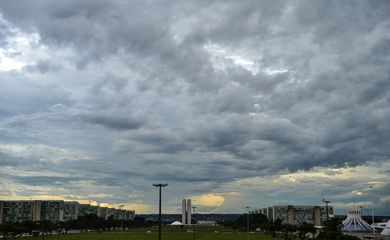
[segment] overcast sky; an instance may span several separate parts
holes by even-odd
[[[368,215],[373,204],[377,214],[390,214],[390,1],[315,1],[307,0],[285,1],[231,1],[227,0],[161,1],[134,0],[130,1],[69,0],[63,1],[0,1],[0,199],[61,199],[104,204],[121,204],[140,213],[157,212],[158,193],[151,183],[170,183],[163,193],[163,212],[179,212],[182,197],[192,198],[198,212],[223,213],[242,213],[247,205],[254,209],[275,204],[322,204],[323,197],[331,200],[338,214],[345,214],[345,208],[357,204],[366,206]]]

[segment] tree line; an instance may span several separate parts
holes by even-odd
[[[247,227],[248,219],[249,217],[249,231],[254,232],[257,230],[267,233],[273,236],[273,237],[280,236],[285,240],[289,240],[298,239],[302,240],[309,239],[309,236],[315,237],[315,239],[322,240],[359,240],[359,238],[352,236],[343,234],[340,229],[342,223],[338,220],[334,219],[324,222],[324,227],[320,229],[315,228],[313,224],[308,223],[304,222],[299,225],[283,224],[282,220],[278,219],[274,222],[268,221],[267,216],[262,214],[245,214],[240,216],[237,220],[233,221],[225,222],[220,222],[220,224],[226,227],[241,231],[247,231]]]
[[[111,217],[107,219],[101,218],[94,214],[89,214],[84,216],[80,216],[77,220],[72,220],[64,222],[52,222],[48,221],[36,222],[29,221],[12,223],[5,223],[0,226],[0,233],[3,237],[3,239],[12,238],[23,235],[35,236],[41,234],[50,234],[54,233],[61,234],[65,234],[71,231],[84,232],[92,231],[97,232],[137,228],[145,228],[154,226],[158,223],[155,221],[147,221],[143,218],[136,217],[134,220],[119,220]],[[262,214],[244,214],[234,221],[219,222],[220,225],[235,231],[247,231],[247,219],[249,216],[249,230],[253,232],[259,230],[269,234],[275,237],[279,236],[286,240],[300,239],[301,240],[308,239],[308,235],[311,234],[319,240],[357,240],[358,238],[343,234],[340,230],[341,222],[335,219],[332,219],[324,223],[323,229],[316,229],[313,224],[305,223],[298,225],[283,224],[280,218],[274,222],[269,222],[266,216]]]
[[[153,226],[155,222],[145,220],[145,219],[136,217],[134,220],[120,220],[110,217],[107,219],[101,218],[94,214],[88,214],[88,215],[77,217],[79,219],[62,222],[40,221],[29,221],[10,223],[4,223],[0,225],[0,235],[2,235],[3,239],[12,238],[23,235],[36,236],[42,234],[50,234],[54,233],[61,234],[65,234],[70,231],[85,232],[93,231],[95,232],[108,231],[133,228],[149,227]]]

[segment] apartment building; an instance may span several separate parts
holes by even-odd
[[[90,214],[94,214],[100,217],[100,208],[101,207],[88,204],[79,204],[79,214],[80,216],[84,216]]]
[[[47,221],[58,222],[74,220],[78,219],[79,216],[84,216],[88,214],[94,214],[102,218],[107,219],[111,217],[115,219],[131,220],[134,219],[135,212],[130,210],[123,210],[111,208],[105,208],[97,206],[93,206],[88,204],[80,204],[74,201],[70,202],[59,200],[42,201],[40,200],[22,200],[20,201],[0,201],[0,224],[10,222],[37,221]]]
[[[81,205],[77,202],[73,201],[71,202],[64,202],[64,214],[63,221],[66,221],[75,220],[78,218],[79,214],[79,205]]]
[[[3,201],[5,202],[0,202],[0,224],[4,222],[5,222],[28,221],[34,218],[35,201]]]

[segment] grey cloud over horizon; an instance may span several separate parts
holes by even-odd
[[[80,194],[91,185],[101,186],[109,201],[126,201],[126,195],[117,189],[123,185],[127,191],[141,191],[139,201],[150,198],[154,194],[147,190],[152,181],[166,181],[178,186],[169,197],[169,205],[184,196],[212,193],[226,184],[248,178],[274,176],[288,172],[311,171],[317,168],[343,168],[387,164],[390,160],[390,57],[390,4],[386,1],[176,1],[66,1],[56,2],[42,0],[38,1],[6,1],[0,3],[0,55],[9,60],[0,63],[0,166],[17,171],[18,177],[2,176],[2,180],[18,185],[18,195],[32,193],[28,185],[50,187],[56,172],[66,174],[56,182],[80,181],[80,188],[63,190],[70,195]],[[216,212],[234,208],[227,202],[225,208],[209,208]],[[39,170],[49,171],[51,176],[39,176]],[[24,172],[33,172],[35,177],[25,176]],[[8,187],[1,185],[0,190],[9,191]],[[349,191],[347,184],[339,191]],[[325,185],[323,192],[332,192]]]

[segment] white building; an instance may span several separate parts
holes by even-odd
[[[191,224],[191,218],[192,220],[191,212],[192,208],[191,203],[191,199],[183,199],[182,202],[182,224]]]
[[[347,217],[343,222],[343,231],[353,232],[357,232],[372,231],[372,227],[366,222],[362,219],[361,215],[362,211],[362,207],[354,207],[347,209]]]
[[[381,235],[386,236],[390,236],[390,219],[386,224],[384,228],[381,233]]]

